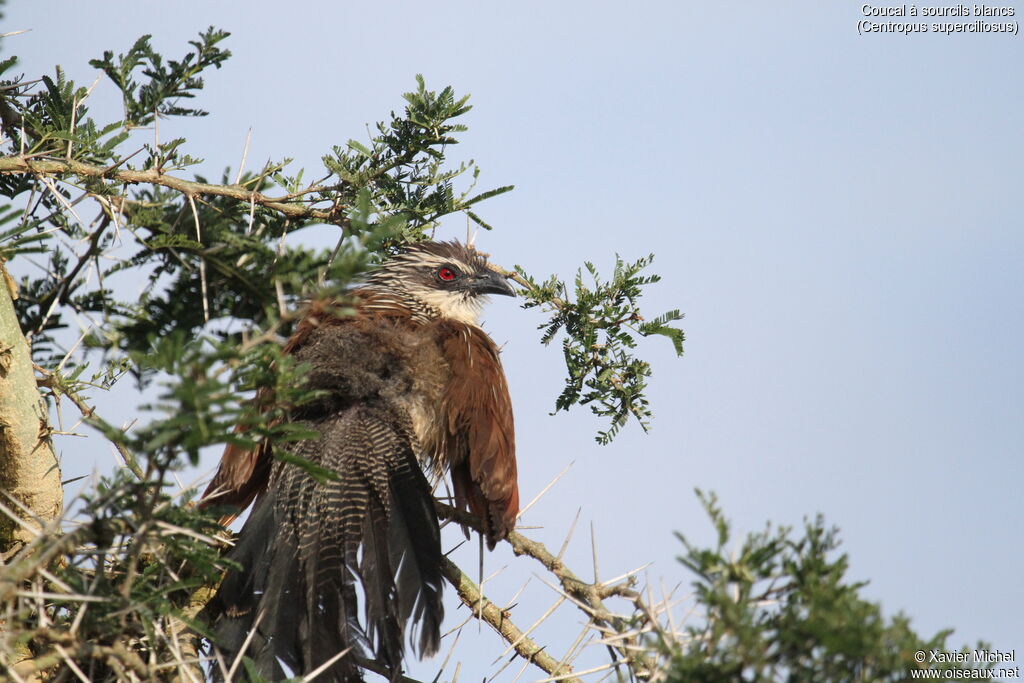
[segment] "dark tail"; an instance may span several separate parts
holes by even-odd
[[[267,491],[258,500],[229,557],[242,567],[227,574],[213,603],[215,640],[229,667],[240,652],[251,659],[261,676],[273,679],[309,673],[345,651],[317,680],[350,682],[362,679],[358,658],[371,658],[391,672],[393,681],[401,672],[405,634],[418,630],[417,649],[422,657],[438,650],[443,613],[440,536],[430,488],[412,452],[409,433],[385,409],[362,406],[308,426],[322,433],[319,439],[298,443],[294,453],[333,473],[327,480],[318,480],[298,464],[278,464]],[[360,616],[357,593],[360,585],[365,599],[365,619]],[[235,680],[247,680],[243,666]],[[248,646],[241,650],[254,629]]]

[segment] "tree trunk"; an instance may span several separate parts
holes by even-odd
[[[0,304],[0,503],[19,517],[19,521],[0,511],[0,557],[5,559],[34,538],[40,526],[61,516],[63,501],[60,467],[50,440],[47,406],[38,390],[28,345],[15,314],[9,277],[0,263]]]

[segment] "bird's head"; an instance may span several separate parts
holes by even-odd
[[[471,247],[452,241],[448,242],[423,242],[410,245],[374,270],[367,279],[366,287],[391,294],[433,311],[440,317],[448,318],[476,325],[481,308],[489,294],[515,296],[515,292],[504,276],[490,267],[485,256]]]

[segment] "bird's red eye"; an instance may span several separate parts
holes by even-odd
[[[441,280],[446,281],[451,281],[455,279],[456,273],[451,269],[447,267],[442,267],[437,271],[437,275]]]

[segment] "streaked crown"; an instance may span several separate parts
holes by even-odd
[[[485,256],[473,248],[455,241],[445,242],[428,241],[410,245],[374,270],[366,279],[366,287],[393,296],[412,310],[414,314],[431,319],[441,317],[449,318],[469,324],[477,324],[479,314],[488,294],[514,296],[515,292],[502,275],[490,267]]]

